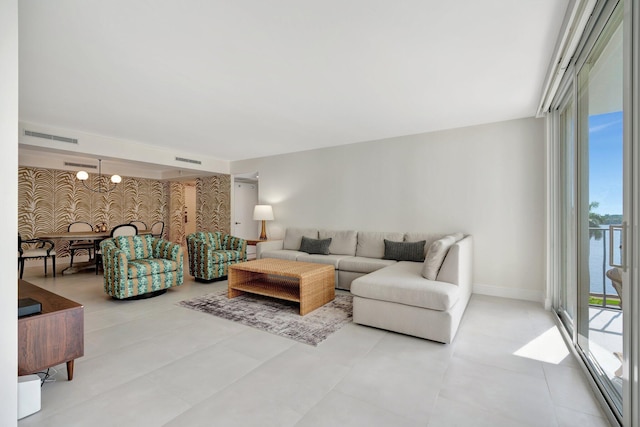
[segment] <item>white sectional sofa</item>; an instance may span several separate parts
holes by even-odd
[[[472,285],[472,236],[448,235],[441,233],[418,233],[344,231],[290,228],[286,230],[284,240],[262,242],[257,245],[257,258],[275,258],[334,265],[336,272],[336,288],[350,291],[353,295],[353,322],[450,344],[453,339],[471,295]],[[446,242],[446,247],[434,266],[434,257],[430,255],[427,260],[399,261],[384,258],[386,244],[389,258],[391,245],[395,242],[403,242],[414,248],[422,246],[421,241],[425,242],[421,255],[423,260],[429,251]],[[305,243],[322,241],[326,249],[327,239],[332,238],[325,253],[309,253],[300,250],[304,236]],[[431,263],[429,273],[425,279],[425,263]]]

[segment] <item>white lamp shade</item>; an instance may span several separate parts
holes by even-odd
[[[254,209],[253,218],[255,220],[274,220],[273,210],[271,205],[256,205]]]
[[[83,170],[79,171],[78,171],[76,175],[77,179],[83,181],[88,179],[88,173],[85,171],[81,171]]]
[[[115,183],[116,184],[120,183],[122,180],[122,178],[118,175],[113,175],[111,178],[111,182]]]

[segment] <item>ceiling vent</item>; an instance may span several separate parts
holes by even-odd
[[[66,137],[59,136],[43,133],[26,130],[24,130],[24,135],[27,136],[45,139],[63,142],[75,144],[78,144],[78,139]]]
[[[178,161],[195,164],[201,165],[202,162],[198,160],[189,159],[180,157],[175,157],[175,160]]]
[[[95,165],[86,164],[70,162],[65,161],[64,164],[66,166],[72,167],[76,167],[88,169],[97,169],[97,166]]]

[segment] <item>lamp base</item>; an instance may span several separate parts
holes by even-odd
[[[261,233],[259,239],[262,240],[267,240],[266,229],[266,220],[262,220],[262,224]]]

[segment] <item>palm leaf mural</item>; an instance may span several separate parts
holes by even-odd
[[[168,186],[163,183],[155,181],[152,181],[150,190],[149,211],[149,216],[151,224],[149,226],[155,222],[162,221],[168,223],[167,216],[166,218],[168,195]]]
[[[35,229],[37,220],[36,213],[38,210],[38,189],[37,180],[38,170],[28,168],[20,167],[18,171],[19,177],[18,191],[20,196],[18,200],[18,230],[24,239],[28,239],[35,236]]]
[[[170,194],[169,209],[170,213],[169,226],[169,231],[168,235],[170,241],[184,245],[186,245],[183,217],[185,202],[184,186],[178,182],[170,182]]]
[[[58,186],[57,184],[54,195],[55,201],[55,212],[59,213],[57,220],[56,231],[65,231],[70,223],[78,221],[84,221],[93,224],[92,219],[92,212],[91,197],[88,190],[78,181],[72,173],[59,171],[57,175]]]
[[[18,207],[19,231],[24,238],[31,238],[41,234],[56,231],[65,231],[70,223],[76,221],[86,221],[93,225],[104,222],[110,227],[129,221],[127,215],[141,215],[143,220],[163,220],[165,224],[169,224],[169,200],[170,188],[169,183],[145,179],[123,178],[123,184],[119,184],[111,193],[96,193],[84,187],[75,177],[74,172],[40,168],[20,167],[18,171]],[[56,241],[57,258],[68,256],[68,241]],[[87,185],[91,188],[97,188],[97,175],[91,174]],[[108,177],[103,177],[102,187],[108,186]],[[178,241],[182,241],[184,232],[178,231]],[[134,189],[134,198],[129,195],[129,189]],[[180,210],[184,203],[184,196]]]
[[[230,195],[231,187],[229,174],[216,176],[199,178],[196,182],[196,210],[197,230],[212,230],[221,231],[226,233],[230,233]]]
[[[126,195],[123,206],[124,210],[124,222],[129,222],[133,220],[142,220],[141,216],[141,205],[143,201],[141,185],[141,180],[128,178],[125,181],[124,187]]]

